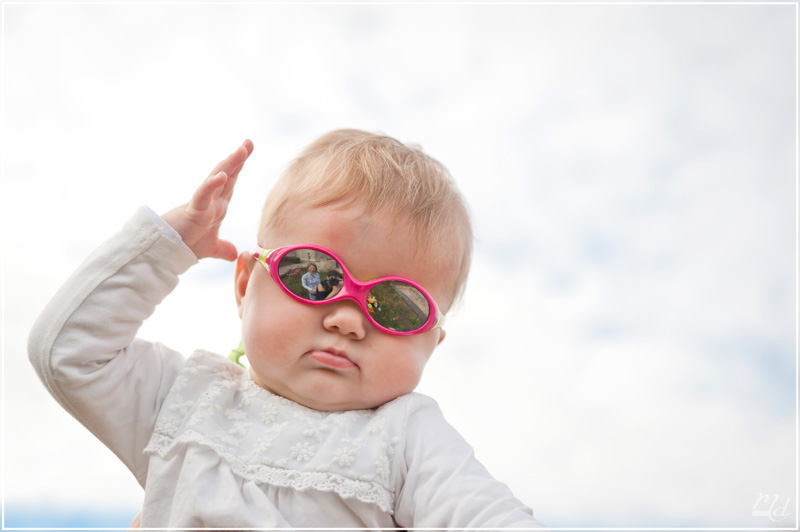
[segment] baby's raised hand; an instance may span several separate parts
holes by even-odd
[[[189,203],[175,208],[164,214],[162,218],[181,235],[184,242],[198,258],[213,257],[233,261],[238,257],[236,247],[230,242],[219,239],[219,227],[226,214],[238,175],[244,163],[255,147],[250,140],[245,140],[243,144],[214,168],[208,178],[198,187]]]

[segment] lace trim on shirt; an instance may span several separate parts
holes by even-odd
[[[301,471],[285,469],[262,464],[247,465],[226,450],[224,446],[218,445],[201,434],[188,430],[173,438],[162,434],[154,433],[144,452],[156,454],[163,458],[172,450],[182,444],[195,443],[209,447],[226,460],[234,473],[246,479],[279,487],[284,487],[304,491],[310,488],[320,491],[333,492],[344,498],[354,498],[362,502],[375,504],[383,511],[393,515],[393,494],[381,486],[374,483],[343,477],[327,471]]]

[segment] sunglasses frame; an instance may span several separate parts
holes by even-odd
[[[313,305],[322,305],[344,300],[354,301],[360,308],[371,324],[381,331],[392,335],[405,336],[420,334],[442,326],[444,321],[444,317],[434,299],[421,285],[405,277],[393,276],[383,277],[364,282],[358,280],[349,271],[344,263],[336,254],[325,248],[310,244],[302,244],[270,249],[263,248],[259,245],[255,245],[250,255],[263,265],[276,284],[285,292],[294,299],[303,303]],[[273,264],[280,265],[281,260],[289,253],[302,249],[307,249],[324,253],[336,261],[343,273],[342,287],[336,295],[326,300],[312,300],[306,299],[292,292],[281,280],[279,274],[279,267],[272,268]],[[419,328],[412,331],[399,331],[387,328],[378,323],[371,315],[367,307],[367,298],[372,287],[387,281],[398,281],[409,285],[421,293],[429,304],[428,320]]]

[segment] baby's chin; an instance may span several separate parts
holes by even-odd
[[[337,400],[324,400],[317,397],[306,397],[295,393],[289,390],[274,389],[263,382],[254,371],[251,367],[249,371],[252,381],[263,389],[275,395],[291,401],[307,408],[320,411],[330,412],[360,410],[373,410],[396,399],[402,395],[369,399],[360,398]]]
[[[397,397],[383,398],[370,401],[360,400],[346,400],[341,402],[333,401],[320,401],[313,398],[301,398],[293,399],[287,396],[286,398],[308,408],[320,411],[329,412],[349,411],[360,410],[374,410],[398,398]]]

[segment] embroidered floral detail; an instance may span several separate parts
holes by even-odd
[[[199,411],[195,411],[187,421],[187,426],[191,427],[200,424],[207,416],[206,412]]]
[[[388,459],[382,457],[378,459],[375,463],[377,475],[384,480],[388,479],[390,471],[389,468],[389,463]]]
[[[385,420],[379,417],[376,417],[371,420],[368,426],[368,432],[371,434],[382,434],[385,430]]]
[[[224,379],[229,382],[233,383],[238,380],[239,374],[239,369],[229,366],[222,366],[216,368],[216,373]]]
[[[352,426],[355,418],[357,417],[358,413],[357,411],[344,411],[337,416],[332,419],[333,423],[336,427],[340,427],[348,431]]]
[[[243,423],[237,422],[233,429],[229,430],[228,433],[234,435],[243,436],[247,434],[253,424],[252,422],[247,422]]]
[[[247,381],[240,382],[240,390],[241,394],[239,403],[239,407],[246,407],[250,405],[252,400],[260,394],[264,390],[262,390],[250,380],[245,380]]]
[[[385,451],[386,455],[390,460],[394,457],[395,453],[395,447],[400,441],[398,437],[394,437],[389,440],[387,445],[385,445]]]
[[[247,418],[247,414],[244,411],[237,408],[230,408],[226,409],[224,413],[227,418],[234,421],[240,421]]]
[[[337,448],[333,455],[333,460],[341,467],[349,467],[354,463],[355,459],[355,454],[353,450],[348,448]]]
[[[179,423],[177,419],[170,417],[159,419],[154,430],[157,433],[163,434],[169,436],[173,436],[179,427]]]
[[[198,407],[203,408],[210,414],[213,414],[220,411],[220,406],[216,401],[220,394],[220,390],[217,388],[213,389],[210,389],[203,393],[202,401],[198,403]]]
[[[261,420],[268,423],[274,422],[277,418],[278,413],[279,411],[277,406],[273,403],[268,403],[263,406],[260,416]]]
[[[227,432],[222,431],[218,431],[213,438],[230,446],[234,446],[238,443],[238,439],[234,436]]]
[[[386,513],[393,514],[394,497],[392,492],[376,483],[329,473],[324,471],[301,471],[286,469],[265,464],[247,465],[235,459],[213,442],[194,432],[186,432],[178,440],[155,435],[144,452],[166,456],[173,447],[196,443],[206,445],[216,450],[229,464],[233,472],[241,477],[276,486],[303,491],[310,489],[326,492],[334,492],[344,499],[353,498],[368,504],[374,504]]]
[[[314,437],[318,441],[322,441],[324,437],[324,433],[328,427],[324,424],[318,424],[320,425],[313,426],[303,431],[303,435],[309,437]]]
[[[185,387],[189,380],[188,375],[184,374],[180,374],[175,380],[173,384],[173,390],[180,390]]]
[[[299,461],[308,461],[313,457],[315,449],[310,443],[306,442],[301,442],[292,447],[291,452],[291,457]]]
[[[272,447],[274,438],[261,438],[257,441],[253,447],[253,451],[255,454],[259,454],[267,452]]]
[[[169,409],[181,415],[185,415],[189,412],[191,407],[194,406],[194,403],[190,401],[185,401],[183,402],[171,404]]]
[[[407,403],[400,399],[374,410],[327,412],[310,409],[269,392],[255,384],[247,371],[222,357],[199,351],[189,358],[166,399],[145,453],[156,454],[166,460],[185,460],[183,467],[194,467],[190,460],[192,449],[202,446],[219,456],[219,468],[227,468],[238,477],[286,489],[332,491],[344,498],[355,498],[366,503],[376,504],[384,512],[393,513],[396,463],[405,428]]]

